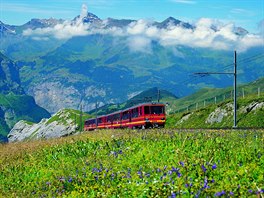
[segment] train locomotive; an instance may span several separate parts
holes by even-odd
[[[165,126],[166,118],[165,109],[165,105],[161,103],[145,103],[143,104],[137,105],[126,109],[109,114],[86,120],[84,124],[84,130],[87,131],[98,129],[108,129],[129,128],[134,129],[139,128],[137,129],[154,128],[162,128]]]

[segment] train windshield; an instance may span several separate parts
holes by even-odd
[[[150,107],[151,111],[151,114],[164,114],[164,107],[162,106],[152,106]]]

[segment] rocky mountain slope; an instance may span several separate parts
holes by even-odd
[[[59,111],[49,119],[43,119],[38,123],[30,123],[22,120],[15,124],[15,125],[8,135],[8,141],[10,142],[30,140],[39,139],[46,139],[51,138],[62,137],[70,135],[77,134],[83,126],[83,121],[89,117],[87,114],[83,114],[79,111],[67,109],[64,109]]]
[[[39,121],[45,117],[49,117],[50,115],[47,111],[36,104],[34,98],[25,94],[23,89],[21,88],[19,75],[18,70],[15,64],[9,59],[0,53],[0,142],[7,140],[6,137],[11,128],[20,120],[23,119],[29,121]]]

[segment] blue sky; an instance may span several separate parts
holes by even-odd
[[[108,17],[116,18],[145,19],[152,19],[160,22],[170,16],[184,21],[191,22],[197,21],[200,18],[208,18],[217,19],[226,23],[230,22],[245,28],[253,33],[258,31],[257,26],[260,21],[264,19],[264,0],[183,0],[0,0],[0,20],[8,24],[20,25],[25,23],[32,18],[48,18],[52,17],[56,18],[71,19],[79,14],[83,3],[87,4],[89,12],[96,14],[100,18],[105,19]]]

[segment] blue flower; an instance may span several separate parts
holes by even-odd
[[[247,191],[250,193],[254,192],[250,189]]]
[[[170,197],[171,198],[175,198],[176,196],[176,195],[173,191]]]
[[[201,167],[204,173],[205,172],[206,172],[207,169],[206,169],[204,165],[201,166]]]
[[[231,195],[229,196],[231,196],[235,195],[234,194],[231,190],[229,194]]]
[[[215,196],[218,197],[225,195],[225,191],[223,191],[215,193]]]
[[[180,161],[180,164],[183,168],[184,166],[184,162]]]
[[[181,177],[182,175],[179,171],[177,174],[178,177]]]
[[[217,168],[217,165],[215,163],[212,167],[213,170]]]
[[[68,182],[72,182],[73,181],[72,177],[69,177]]]
[[[179,168],[176,168],[172,166],[172,170],[170,171],[174,172],[178,172],[179,170]]]

